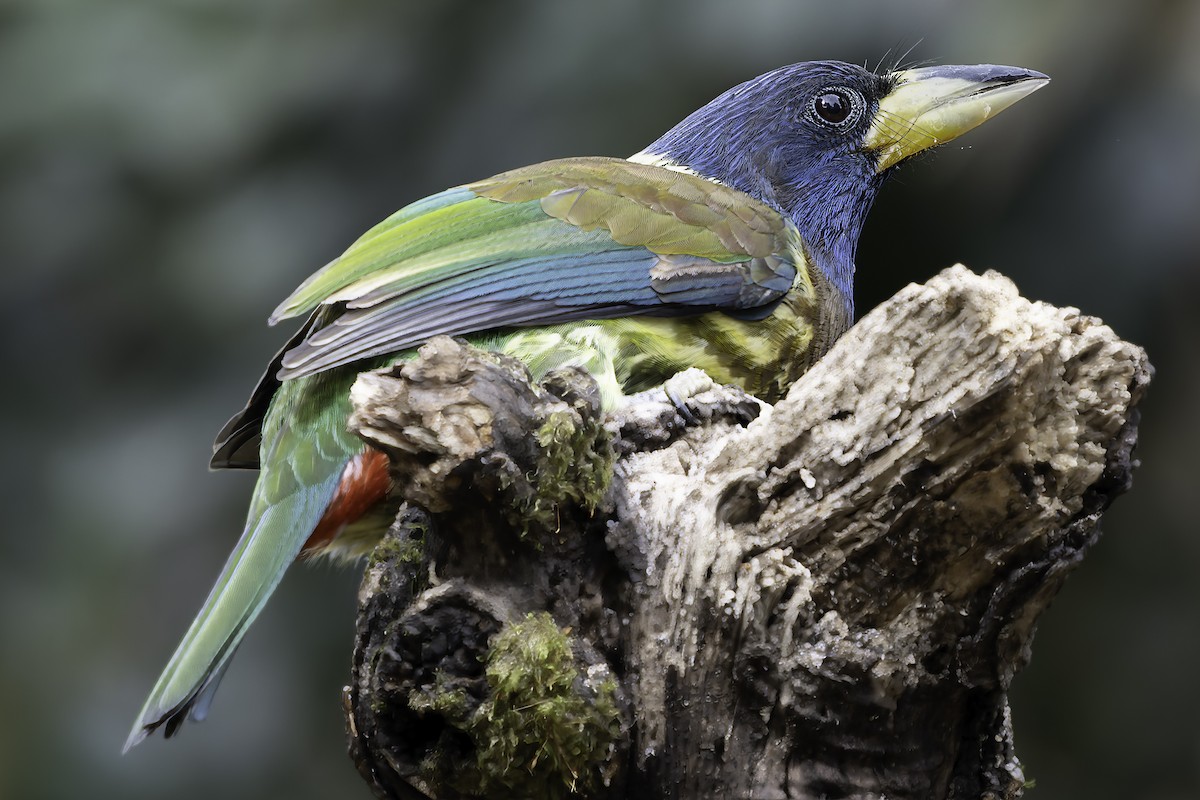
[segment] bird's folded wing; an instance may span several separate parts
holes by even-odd
[[[320,323],[281,357],[277,378],[286,380],[373,356],[402,351],[439,334],[462,335],[496,328],[521,327],[614,316],[692,314],[711,309],[746,311],[779,300],[793,284],[800,255],[796,229],[779,213],[739,191],[694,175],[619,159],[581,158],[542,163],[439,194],[405,208],[362,236],[344,254],[309,279],[275,311],[272,322],[325,308]]]
[[[218,435],[211,464],[215,468],[258,468],[261,421],[281,382],[362,359],[400,352],[439,334],[464,335],[484,330],[633,315],[693,314],[716,308],[751,316],[764,313],[791,288],[804,259],[795,227],[775,210],[734,189],[691,174],[612,158],[581,158],[546,162],[437,194],[402,209],[366,233],[343,254],[303,283],[273,314],[271,322],[308,313],[312,316],[272,361],[247,404]]]

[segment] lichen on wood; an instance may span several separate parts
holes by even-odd
[[[598,711],[608,738],[580,765],[537,778],[544,797],[1008,798],[1020,796],[1025,782],[1012,740],[1007,686],[1028,660],[1036,620],[1098,535],[1103,509],[1129,486],[1139,400],[1152,374],[1144,353],[1091,317],[1023,299],[1008,279],[955,267],[922,286],[910,286],[862,319],[775,407],[763,407],[736,389],[700,385],[681,408],[662,390],[645,393],[602,419],[593,384],[581,372],[560,373],[535,386],[519,363],[438,339],[397,374],[363,376],[355,392],[355,429],[391,456],[398,494],[408,503],[364,579],[348,712],[356,761],[381,797],[512,797],[514,784],[540,768],[532,756],[510,760],[486,781],[462,782],[487,750],[470,716],[497,700],[486,669],[513,628],[543,618],[562,636],[556,675],[575,674],[567,706]],[[502,715],[508,727],[537,730],[516,706]]]

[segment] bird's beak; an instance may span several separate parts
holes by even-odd
[[[1048,75],[1015,67],[991,65],[968,66],[937,66],[898,71],[891,75],[896,87],[881,100],[872,124],[863,141],[863,148],[877,153],[877,172],[881,173],[910,156],[960,136],[1049,82]]]

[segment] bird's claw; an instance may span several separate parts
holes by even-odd
[[[691,402],[701,394],[713,388],[716,384],[705,372],[696,368],[690,368],[671,377],[663,384],[662,388],[671,403],[682,419],[685,426],[693,426],[701,423],[701,418],[691,406]]]
[[[691,368],[675,375],[659,387],[626,397],[620,407],[611,412],[606,424],[615,435],[617,451],[651,450],[666,446],[691,428],[715,421],[731,421],[743,426],[757,418],[767,405],[738,387],[718,385],[702,370]]]

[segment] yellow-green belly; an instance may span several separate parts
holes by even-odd
[[[590,372],[599,382],[606,406],[613,407],[621,396],[655,387],[679,371],[698,366],[718,383],[735,384],[768,402],[775,402],[820,354],[813,351],[815,327],[810,303],[797,306],[784,302],[766,320],[741,320],[720,312],[680,318],[636,317],[562,324],[535,329],[519,330],[477,339],[479,345],[504,352],[526,362],[536,379],[556,368],[576,365]]]

